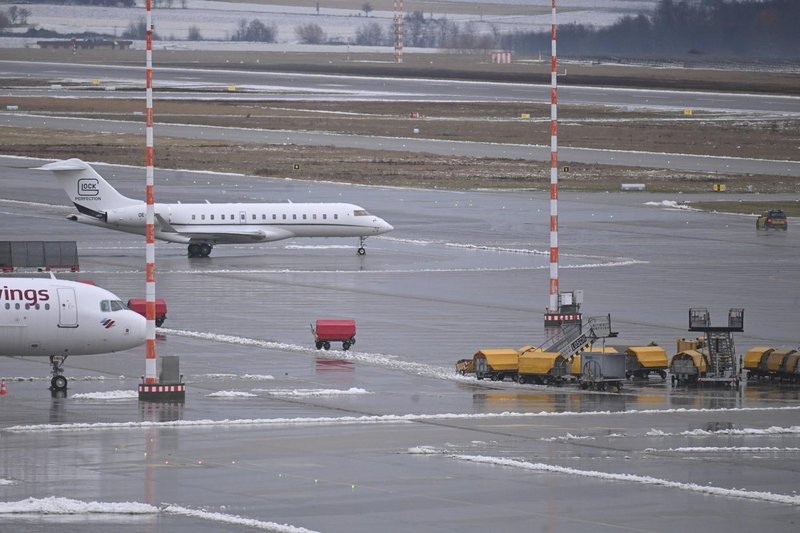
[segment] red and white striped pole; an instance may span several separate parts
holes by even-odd
[[[551,51],[551,147],[550,170],[551,175],[550,192],[550,269],[549,292],[549,313],[555,313],[559,312],[558,298],[559,294],[558,265],[558,171],[557,144],[557,66],[556,37],[557,31],[556,0],[552,0]]]
[[[395,60],[398,64],[403,62],[403,55],[404,11],[403,0],[399,0],[394,0],[395,22]],[[399,1],[399,12],[398,9],[398,1]]]
[[[155,259],[154,226],[154,148],[153,121],[152,70],[152,0],[146,0],[146,130],[146,322],[146,351],[145,384],[157,384],[156,363],[155,332]]]

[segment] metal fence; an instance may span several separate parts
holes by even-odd
[[[75,272],[79,270],[79,263],[76,241],[0,241],[0,271],[9,272],[21,269],[35,269],[39,271],[60,270],[69,270]]]

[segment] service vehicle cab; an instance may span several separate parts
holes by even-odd
[[[782,210],[777,209],[775,210],[771,210],[765,211],[757,218],[756,228],[759,230],[765,230],[772,229],[787,230],[788,224],[787,218]]]

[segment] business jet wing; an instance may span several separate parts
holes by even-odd
[[[293,233],[284,229],[264,227],[257,229],[232,228],[229,230],[222,230],[218,227],[210,228],[206,227],[204,232],[203,226],[195,227],[190,231],[180,230],[176,230],[176,234],[188,238],[193,241],[204,241],[213,242],[218,244],[225,243],[246,243],[275,241],[293,237]]]

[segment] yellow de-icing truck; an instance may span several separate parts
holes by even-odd
[[[674,355],[670,363],[670,369],[673,384],[685,382],[690,383],[697,382],[698,379],[705,376],[708,367],[707,356],[702,350],[684,350]]]
[[[792,356],[795,352],[795,350],[787,348],[780,348],[774,350],[765,357],[762,357],[759,367],[759,374],[762,376],[766,376],[772,379],[779,377],[784,367],[784,360]]]
[[[506,377],[517,378],[519,353],[516,349],[506,348],[499,349],[487,349],[479,350],[473,357],[473,366],[477,379],[490,379],[496,381],[503,381]]]
[[[796,383],[800,380],[800,365],[797,364],[800,362],[800,352],[792,350],[784,359],[779,372],[779,376],[781,380],[787,379],[785,380]]]
[[[524,347],[520,349],[518,372],[518,382],[522,384],[528,383],[547,384],[557,384],[562,382],[567,373],[567,362],[563,356],[557,352],[545,352],[538,348],[528,347]]]
[[[771,353],[775,351],[775,347],[759,346],[755,346],[746,352],[744,358],[744,369],[748,371],[749,377],[756,378],[760,377],[761,373],[762,360],[764,360],[764,365],[766,368],[766,360]]]
[[[669,366],[667,352],[661,347],[657,345],[649,345],[647,346],[630,346],[625,350],[626,358],[626,378],[630,379],[632,377],[647,379],[651,373],[657,373],[662,379],[666,379],[666,370]]]

